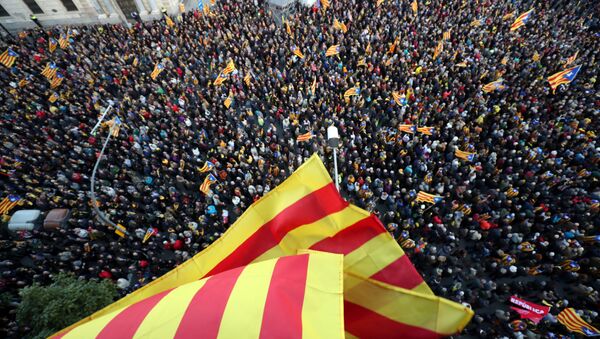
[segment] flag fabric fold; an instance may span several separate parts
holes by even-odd
[[[156,79],[160,73],[164,70],[164,65],[161,64],[163,63],[157,63],[152,73],[151,72],[151,77],[153,80],[157,80]]]
[[[467,152],[456,149],[455,152],[455,156],[463,160],[469,161],[473,161],[475,156],[475,153]]]
[[[19,55],[10,48],[9,47],[6,51],[1,54],[0,55],[0,63],[7,67],[12,67],[18,56]]]
[[[239,267],[167,290],[128,306],[121,308],[67,332],[62,338],[105,338],[109,337],[130,338],[136,337],[153,338],[192,338],[201,333],[203,338],[249,338],[270,337],[285,338],[318,337],[344,339],[343,325],[342,286],[343,255],[320,252],[311,252],[291,256],[285,256]]]
[[[314,135],[310,131],[304,134],[300,134],[302,135],[297,136],[296,141],[299,142],[304,142],[310,140]]]
[[[577,314],[573,308],[567,308],[558,313],[557,320],[566,327],[569,331],[579,333],[589,337],[600,336],[600,331],[585,321]]]
[[[340,50],[340,49],[339,45],[332,45],[327,49],[325,54],[327,57],[339,54]]]
[[[313,155],[283,182],[249,207],[223,235],[207,248],[163,276],[66,329],[62,333],[95,319],[108,319],[103,317],[121,309],[127,309],[148,298],[158,302],[174,288],[208,277],[207,282],[221,273],[233,270],[245,271],[245,266],[291,255],[307,250],[343,254],[344,290],[344,304],[336,306],[343,309],[347,336],[402,338],[412,337],[415,332],[425,338],[436,338],[460,331],[471,319],[473,312],[464,306],[436,297],[395,240],[387,231],[376,216],[343,200],[318,155]],[[327,315],[311,317],[322,325],[302,329],[302,337],[319,337],[323,330],[329,331],[332,319],[328,311]],[[263,332],[266,315],[263,315],[260,336],[288,337],[273,329]],[[352,324],[369,324],[377,325],[372,335],[364,335],[364,325],[352,328]],[[235,319],[239,322],[251,322],[254,318],[240,312]],[[286,315],[273,322],[289,326],[293,324]],[[219,330],[235,330],[233,323],[221,323]],[[411,312],[404,312],[398,305],[411,305]],[[329,338],[337,337],[332,330],[323,336]],[[197,314],[194,319],[201,319],[205,314]],[[326,279],[316,274],[314,279]],[[278,315],[290,313],[279,310]],[[319,306],[319,298],[312,301]],[[220,308],[212,313],[221,314]],[[244,337],[259,337],[253,334]],[[209,302],[214,310],[215,304]],[[183,319],[178,326],[183,326]]]

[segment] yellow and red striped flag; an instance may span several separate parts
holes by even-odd
[[[292,48],[292,53],[302,59],[306,58],[305,57],[298,47],[294,46]]]
[[[442,201],[443,201],[443,197],[441,196],[436,195],[427,193],[423,191],[419,191],[418,193],[415,201],[420,202],[424,202],[434,204],[436,204]]]
[[[335,18],[334,19],[333,27],[340,30],[344,33],[348,32],[347,31],[347,28],[345,24],[339,21]]]
[[[358,95],[360,94],[360,90],[358,86],[355,86],[345,91],[344,96],[344,98],[349,99],[349,97]]]
[[[473,20],[470,24],[470,26],[475,27],[477,27],[482,26],[485,21],[485,18],[480,18],[482,19],[477,19]]]
[[[554,94],[559,85],[569,83],[573,81],[577,75],[581,67],[582,66],[575,66],[570,68],[569,68],[562,71],[554,74],[547,78],[547,79]]]
[[[467,152],[456,149],[455,152],[455,156],[463,160],[469,161],[473,161],[475,156],[475,153]]]
[[[332,46],[328,48],[325,54],[327,57],[339,54],[340,50],[340,49],[339,45],[332,45]]]
[[[516,11],[512,11],[514,12],[510,12],[504,15],[502,18],[503,21],[511,18],[516,14]]]
[[[249,71],[244,77],[244,79],[243,79],[247,86],[250,86],[252,77]]]
[[[437,59],[437,58],[439,55],[443,50],[443,41],[439,41],[437,45],[434,50],[433,59]]]
[[[61,85],[64,79],[64,76],[60,73],[56,73],[56,75],[50,80],[51,84],[51,88],[54,89]]]
[[[7,67],[12,67],[18,56],[19,55],[10,48],[7,49],[7,50],[0,55],[0,63]]]
[[[310,90],[311,90],[311,95],[313,95],[314,96],[316,92],[316,85],[317,87],[316,76],[313,80],[313,84],[312,82]]]
[[[233,102],[233,96],[231,92],[230,92],[228,96],[224,101],[224,104],[226,108],[229,108]]]
[[[209,173],[205,178],[202,184],[200,185],[199,190],[205,194],[206,194],[207,196],[210,191],[210,186],[217,181],[216,177],[212,174]]]
[[[494,81],[487,84],[482,87],[482,89],[485,93],[489,93],[494,91],[497,90],[502,90],[506,88],[506,85],[503,84],[503,79],[499,79],[499,80]]]
[[[314,135],[309,131],[308,133],[302,134],[298,136],[297,137],[296,141],[299,142],[304,142],[310,140]]]
[[[58,45],[58,44],[57,40],[53,38],[49,38],[49,50],[51,53],[55,51]]]
[[[236,268],[162,292],[131,305],[120,309],[71,330],[64,335],[64,339],[77,338],[108,337],[131,338],[135,337],[166,338],[202,337],[207,338],[312,338],[317,337],[337,339],[344,339],[343,307],[343,255],[312,251],[307,253],[276,258]]]
[[[249,264],[295,254],[304,249],[340,254],[344,254],[344,302],[343,307],[346,334],[356,337],[408,337],[437,338],[454,334],[466,326],[474,313],[466,307],[435,296],[395,240],[387,231],[376,216],[343,200],[318,155],[314,155],[281,184],[252,205],[214,244],[168,273],[103,309],[60,332],[60,334],[95,319],[105,319],[100,328],[113,318],[100,318],[112,314],[121,314],[141,300],[158,295],[151,304],[156,304],[174,288],[233,269],[240,269]],[[221,330],[234,330],[241,323],[264,324],[265,317],[236,316],[234,321],[223,323],[228,313],[216,310],[215,326]],[[123,316],[117,325],[134,321],[138,324],[155,312],[145,311]],[[331,317],[318,316],[319,323],[312,326],[312,331],[320,331],[330,327]],[[281,319],[278,323],[287,327],[298,322],[289,317],[288,312],[280,311]],[[289,337],[270,329],[265,331],[263,337]],[[182,314],[187,307],[180,307],[180,303],[171,300],[167,305],[176,304]],[[171,328],[182,326],[179,315]],[[308,337],[319,336],[317,332],[301,332]],[[198,322],[204,316],[195,314],[193,319]],[[216,337],[208,332],[203,329],[203,336]],[[158,319],[168,319],[164,315],[156,314]],[[245,297],[250,298],[257,293],[253,291]],[[328,281],[328,276],[314,275]],[[322,337],[336,337],[327,332]],[[244,337],[258,337],[257,333]],[[215,303],[207,302],[213,309]],[[235,307],[245,312],[245,307]],[[405,311],[409,304],[411,312]],[[170,333],[161,337],[172,337]],[[199,331],[185,331],[191,334]]]
[[[433,135],[433,133],[435,130],[435,128],[433,127],[419,127],[418,129],[417,127],[417,132],[428,135]]]
[[[153,80],[157,80],[156,79],[160,73],[164,70],[164,66],[160,63],[157,63],[153,71],[150,76]]]
[[[443,33],[443,40],[447,40],[446,41],[451,39],[451,30],[448,30]]]
[[[584,320],[577,314],[573,308],[567,308],[558,313],[557,320],[562,324],[570,331],[579,333],[589,337],[594,336],[600,336],[600,331],[588,323]]]
[[[9,195],[9,196],[4,198],[0,204],[0,215],[5,215],[7,214],[16,206],[22,201],[18,196],[13,195]]]
[[[540,59],[541,58],[539,53],[537,51],[535,52],[534,53],[532,57],[532,59],[534,62],[538,62]]]
[[[53,61],[52,63],[48,63],[44,69],[41,73],[44,76],[49,80],[53,79],[55,76],[57,72],[57,67]]]
[[[52,103],[56,102],[60,97],[58,93],[54,92],[48,97],[48,101]]]
[[[400,93],[396,91],[392,91],[392,95],[393,99],[398,105],[402,105],[401,97]]]
[[[578,54],[578,51],[576,51],[574,55],[571,56],[566,60],[564,65],[565,67],[569,65],[574,62],[577,58]]]
[[[417,0],[415,0],[411,3],[411,7],[414,13],[417,14],[418,10],[418,5]]]
[[[231,73],[235,71],[236,69],[236,67],[233,61],[231,60],[230,60],[227,65],[223,70],[221,73],[221,74],[226,75]]]
[[[204,173],[212,170],[214,167],[215,166],[213,162],[209,161],[206,161],[202,168],[199,168],[198,171],[202,173]]]
[[[18,86],[21,88],[27,85],[29,82],[27,78],[24,78],[19,81]]]
[[[378,7],[385,1],[383,0],[377,0],[376,5],[376,7]]]
[[[165,15],[165,23],[170,27],[174,27],[175,25],[175,24],[171,18],[167,15]]]
[[[514,31],[523,26],[529,21],[533,12],[533,9],[528,10],[530,11],[525,12],[522,14],[511,24],[510,31]]]
[[[417,131],[416,126],[411,124],[403,124],[399,125],[398,129],[403,132],[413,134]]]
[[[213,84],[214,86],[218,86],[222,84],[227,78],[222,76],[221,75],[220,73],[219,75],[215,80]]]
[[[319,0],[322,8],[325,12],[330,6],[330,1],[328,0]]]
[[[463,67],[461,68],[467,67],[467,62],[466,60],[460,63],[456,64],[457,67]]]
[[[366,55],[367,54],[371,54],[372,50],[371,45],[371,43],[369,42],[365,50]]]
[[[58,41],[61,48],[62,49],[66,49],[69,45],[70,43],[68,38],[66,34],[62,33],[60,36]]]

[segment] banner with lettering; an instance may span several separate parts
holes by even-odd
[[[528,319],[532,321],[537,324],[542,318],[548,314],[550,307],[536,304],[519,298],[514,295],[510,297],[510,302],[518,307],[511,306],[511,309],[519,313],[522,319]]]

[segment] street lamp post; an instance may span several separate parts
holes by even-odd
[[[339,193],[339,181],[337,161],[337,149],[339,145],[339,135],[337,127],[333,126],[329,126],[327,130],[328,145],[333,148],[334,171],[335,185]]]

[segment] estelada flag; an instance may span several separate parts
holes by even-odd
[[[475,153],[467,152],[456,149],[455,152],[455,156],[463,160],[469,161],[473,161],[475,156]]]
[[[221,73],[221,74],[226,75],[231,73],[235,71],[236,69],[234,62],[231,60],[230,60],[227,65],[223,70]]]
[[[213,162],[210,161],[206,161],[203,167],[198,169],[199,172],[204,173],[212,170],[214,167],[215,166]]]
[[[54,62],[50,62],[52,63],[47,63],[46,67],[42,70],[41,74],[47,78],[49,80],[50,80],[54,78],[57,72],[57,67]]]
[[[360,91],[358,87],[356,86],[355,86],[345,91],[344,96],[345,98],[349,98],[350,96],[354,96],[359,95]]]
[[[346,334],[359,337],[405,338],[410,337],[437,338],[454,334],[466,326],[474,313],[467,307],[435,296],[395,240],[387,231],[376,216],[343,200],[318,155],[314,155],[281,184],[252,205],[215,243],[163,276],[61,332],[66,332],[91,320],[103,319],[109,323],[111,314],[122,318],[115,325],[134,326],[138,332],[148,316],[155,315],[150,310],[138,308],[134,305],[162,304],[161,299],[179,286],[234,269],[244,270],[245,265],[295,254],[304,249],[344,254],[344,304],[337,304],[340,311],[343,306]],[[194,314],[194,321],[203,322],[203,317],[211,317],[219,330],[233,331],[242,324],[260,326],[267,320],[247,315],[244,307],[235,307],[241,313],[234,317],[235,321],[229,322],[226,309],[216,307],[209,299],[202,304],[210,306],[203,315]],[[328,316],[315,318],[320,321],[312,325],[311,332],[306,332],[306,337],[342,337],[327,332],[334,320]],[[301,322],[291,312],[280,311],[279,324],[287,327]],[[261,327],[260,331],[246,337],[289,337],[277,330]],[[181,328],[181,317],[177,316],[173,322],[160,328],[171,328],[162,338],[173,337],[174,328]],[[172,300],[164,304],[176,305],[179,310],[189,309]],[[315,278],[331,281],[330,276],[314,274]],[[318,304],[308,308],[306,312],[318,312]],[[209,294],[235,295],[235,290],[224,293],[214,292]],[[246,296],[251,301],[257,291],[253,291]],[[139,312],[125,313],[130,308]],[[200,332],[184,331],[189,335]],[[154,301],[137,303],[145,299]],[[322,290],[316,286],[312,290]]]
[[[325,54],[327,57],[339,54],[340,50],[340,49],[339,45],[331,45],[327,50]]]
[[[128,306],[116,310],[104,316],[75,328],[66,333],[63,338],[117,337],[122,338],[144,337],[149,338],[190,338],[194,337],[211,338],[321,338],[344,339],[343,307],[343,255],[314,251],[291,256],[285,256],[243,266],[167,290]]]
[[[292,53],[302,59],[306,58],[305,57],[298,47],[294,46],[290,49],[292,49]]]
[[[577,314],[573,308],[566,308],[558,314],[557,319],[560,323],[564,325],[569,331],[579,333],[589,337],[600,336],[600,331],[588,323],[584,320]]]
[[[49,38],[49,51],[52,53],[56,49],[58,44],[57,40],[53,38]]]
[[[301,135],[297,136],[297,142],[302,142],[310,140],[314,135],[310,131],[306,133]]]
[[[19,55],[10,48],[9,47],[6,51],[1,54],[0,55],[0,63],[1,63],[7,67],[12,67],[15,61],[18,56]]]
[[[530,9],[529,11],[525,12],[522,14],[511,24],[510,31],[514,31],[523,26],[529,21],[534,10]]]
[[[165,15],[165,20],[166,24],[170,27],[174,27],[175,25],[175,24],[171,18],[167,15]]]
[[[160,63],[157,63],[152,73],[151,72],[151,77],[154,81],[157,78],[160,73],[164,70],[164,66]]]

